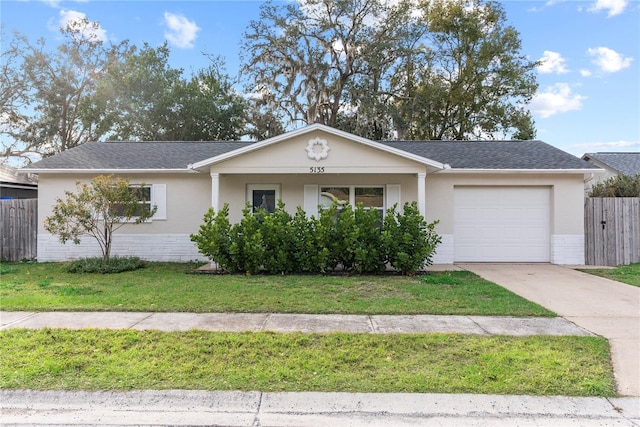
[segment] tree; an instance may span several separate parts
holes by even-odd
[[[7,50],[2,54],[3,62],[1,79],[2,103],[2,117],[7,119],[1,129],[5,157],[21,158],[26,161],[60,152],[91,140],[99,139],[107,129],[98,127],[91,117],[99,113],[89,104],[88,100],[109,64],[119,59],[127,47],[126,41],[116,45],[107,45],[99,38],[94,30],[98,27],[97,23],[83,19],[70,22],[61,32],[65,41],[54,51],[48,51],[44,38],[33,44],[25,37],[15,32]]]
[[[252,89],[265,104],[284,113],[290,123],[321,123],[335,127],[341,111],[353,110],[366,91],[379,91],[389,67],[402,52],[400,39],[406,34],[405,28],[411,19],[404,4],[392,7],[382,0],[307,0],[279,5],[268,3],[261,6],[260,19],[251,21],[245,33],[243,71],[249,78]]]
[[[588,197],[640,197],[640,174],[631,176],[629,175],[619,175],[611,177],[604,181],[598,183],[594,185],[589,193]]]
[[[244,123],[245,103],[242,97],[234,91],[230,79],[224,72],[224,63],[219,59],[214,59],[210,67],[201,70],[189,81],[183,81],[177,84],[173,92],[173,103],[174,107],[169,114],[169,120],[162,138],[166,140],[212,141],[219,140],[239,140],[244,132]]]
[[[244,132],[244,117],[245,103],[241,96],[234,91],[230,78],[224,73],[224,62],[219,58],[213,58],[210,67],[198,71],[190,78],[185,78],[183,70],[171,67],[169,63],[170,50],[166,43],[156,49],[145,43],[141,49],[132,48],[122,61],[112,64],[94,97],[94,104],[105,103],[107,113],[102,120],[111,130],[107,139],[116,140],[161,141],[185,141],[238,140]]]
[[[106,115],[102,119],[110,130],[108,140],[162,141],[171,125],[171,120],[174,114],[174,92],[181,84],[183,70],[170,67],[169,62],[170,50],[166,43],[157,48],[153,48],[146,42],[141,49],[134,47],[128,51],[123,60],[111,64],[93,99],[95,104],[106,103]]]
[[[58,236],[63,244],[71,240],[74,244],[79,244],[83,235],[93,236],[99,244],[105,264],[109,262],[111,251],[113,234],[127,224],[140,224],[148,220],[155,214],[157,206],[150,207],[142,202],[145,189],[144,184],[132,186],[127,179],[101,175],[94,178],[90,184],[76,182],[77,192],[65,191],[65,199],[57,198],[51,215],[45,219],[44,227],[50,233]]]
[[[18,129],[26,127],[28,120],[22,110],[26,103],[28,90],[28,85],[25,79],[21,78],[20,63],[22,55],[20,43],[21,39],[18,35],[14,33],[14,38],[6,44],[7,37],[2,26],[2,34],[0,34],[0,38],[3,42],[3,47],[0,57],[2,61],[0,65],[0,115],[2,122],[0,129],[0,134],[4,140]],[[8,156],[11,152],[12,144],[3,144],[4,156]]]
[[[251,22],[245,34],[243,68],[260,99],[272,109],[282,112],[293,124],[318,122],[373,139],[386,139],[396,136],[402,139],[483,139],[501,137],[532,139],[535,135],[533,120],[526,106],[537,89],[535,68],[538,64],[521,54],[521,43],[517,31],[506,23],[506,15],[500,3],[481,0],[392,1],[378,0],[306,0],[278,6],[268,3],[262,6],[260,20]]]
[[[502,6],[496,2],[477,0],[436,0],[422,4],[422,19],[427,30],[427,39],[414,58],[407,58],[404,68],[393,77],[397,95],[397,121],[400,138],[436,140],[455,140],[482,139],[511,136],[516,139],[533,139],[535,135],[534,123],[526,106],[538,88],[534,71],[539,62],[528,60],[521,52],[521,43],[517,31],[506,23],[506,15]]]

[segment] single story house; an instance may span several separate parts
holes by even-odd
[[[180,261],[205,260],[190,240],[190,234],[197,232],[209,207],[220,208],[228,202],[231,223],[238,222],[246,202],[271,209],[279,198],[293,214],[299,205],[310,215],[317,215],[319,207],[336,199],[353,204],[361,202],[370,208],[384,210],[394,205],[415,201],[427,221],[439,220],[436,230],[443,238],[433,262],[441,265],[459,262],[549,262],[559,264],[584,264],[583,189],[585,176],[598,169],[585,161],[540,141],[373,141],[319,124],[314,124],[259,142],[98,142],[87,143],[35,163],[24,170],[39,175],[39,208],[38,261],[64,260],[101,254],[97,246],[88,236],[80,245],[62,244],[43,229],[43,222],[65,190],[75,190],[75,180],[87,181],[99,174],[115,174],[129,178],[131,183],[148,185],[148,203],[159,208],[149,223],[124,227],[114,237],[113,255],[135,255],[146,259]]]
[[[585,184],[585,192],[588,193],[593,186],[610,178],[621,175],[634,176],[640,174],[640,152],[598,152],[596,153],[587,153],[582,156],[582,159],[597,167],[602,169],[602,171],[594,175],[593,179],[587,180]]]

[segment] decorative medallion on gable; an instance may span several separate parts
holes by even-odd
[[[330,149],[327,140],[318,137],[309,140],[307,145],[306,150],[310,159],[315,159],[317,162],[328,157],[328,152]]]

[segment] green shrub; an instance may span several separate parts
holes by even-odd
[[[423,217],[419,212],[416,202],[405,204],[401,214],[397,209],[397,205],[387,211],[384,222],[383,239],[388,261],[395,270],[405,274],[413,274],[425,266],[432,264],[432,257],[438,244],[441,243],[441,237],[434,232],[438,221],[427,224]]]
[[[231,225],[229,219],[229,208],[228,203],[225,203],[222,209],[217,212],[211,207],[204,216],[204,222],[200,227],[198,234],[191,234],[190,238],[196,245],[200,253],[213,260],[217,263],[222,270],[229,271],[234,271],[230,248],[231,242],[230,237]]]
[[[355,261],[355,250],[358,236],[358,232],[353,208],[348,204],[342,206],[340,210],[337,210],[337,215],[331,210],[326,211],[327,218],[335,218],[330,226],[330,230],[328,234],[330,240],[327,246],[329,250],[329,267],[333,269],[340,268],[345,271],[351,270]],[[324,210],[321,215],[325,214]]]
[[[356,226],[356,239],[354,249],[354,259],[353,268],[358,274],[377,273],[385,270],[386,258],[382,240],[382,227],[383,223],[380,211],[373,209],[365,209],[362,204],[358,204],[354,212],[354,218]]]
[[[589,194],[589,197],[640,197],[640,174],[634,176],[622,175],[615,176],[608,179],[593,186]]]
[[[263,266],[266,271],[272,273],[289,273],[296,270],[295,261],[293,257],[293,242],[296,238],[293,231],[292,218],[286,210],[283,202],[279,200],[276,208],[273,213],[269,214],[265,212],[261,212],[259,216],[262,220],[260,229],[264,247]]]
[[[329,269],[362,274],[379,273],[389,264],[402,274],[412,274],[430,263],[436,247],[440,242],[440,237],[434,232],[437,221],[427,225],[415,203],[405,205],[402,213],[396,211],[396,206],[388,210],[385,219],[381,220],[379,211],[373,209],[369,210],[360,205],[353,209],[349,204],[339,208],[335,205],[321,211],[319,218],[309,217],[299,206],[294,217],[286,212],[284,203],[279,201],[276,210],[271,214],[261,210],[254,213],[250,203],[245,207],[240,224],[229,225],[227,203],[217,214],[211,209],[206,213],[198,234],[190,236],[202,254],[214,260],[225,271],[252,274],[260,273],[323,272]]]
[[[291,230],[294,237],[291,243],[293,252],[292,256],[295,264],[294,271],[301,272],[310,272],[317,273],[324,272],[327,266],[327,262],[329,257],[329,249],[324,245],[323,231],[320,220],[314,217],[307,218],[306,214],[302,208],[298,207],[296,213],[292,219]]]
[[[111,257],[107,262],[101,257],[93,257],[91,258],[84,258],[73,261],[66,267],[67,272],[74,273],[91,273],[110,274],[136,270],[144,267],[146,265],[144,261],[137,257]]]
[[[260,221],[260,215],[267,215],[263,212],[258,214],[253,214],[251,205],[248,202],[243,211],[243,216],[240,223],[233,225],[230,232],[230,251],[233,267],[233,271],[249,274],[255,274],[259,273],[263,265],[265,252]]]

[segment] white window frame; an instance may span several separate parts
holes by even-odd
[[[166,220],[166,184],[144,184],[141,188],[149,188],[150,197],[149,202],[141,201],[140,204],[144,204],[149,203],[150,209],[157,208],[155,213],[152,217],[145,221],[145,223],[149,223],[155,220]],[[129,184],[130,189],[140,188],[142,184]],[[137,217],[132,217],[129,222],[135,222]]]
[[[247,184],[246,201],[253,207],[253,192],[256,190],[274,190],[275,198],[274,205],[274,209],[277,208],[278,201],[281,199],[280,190],[281,184]]]

